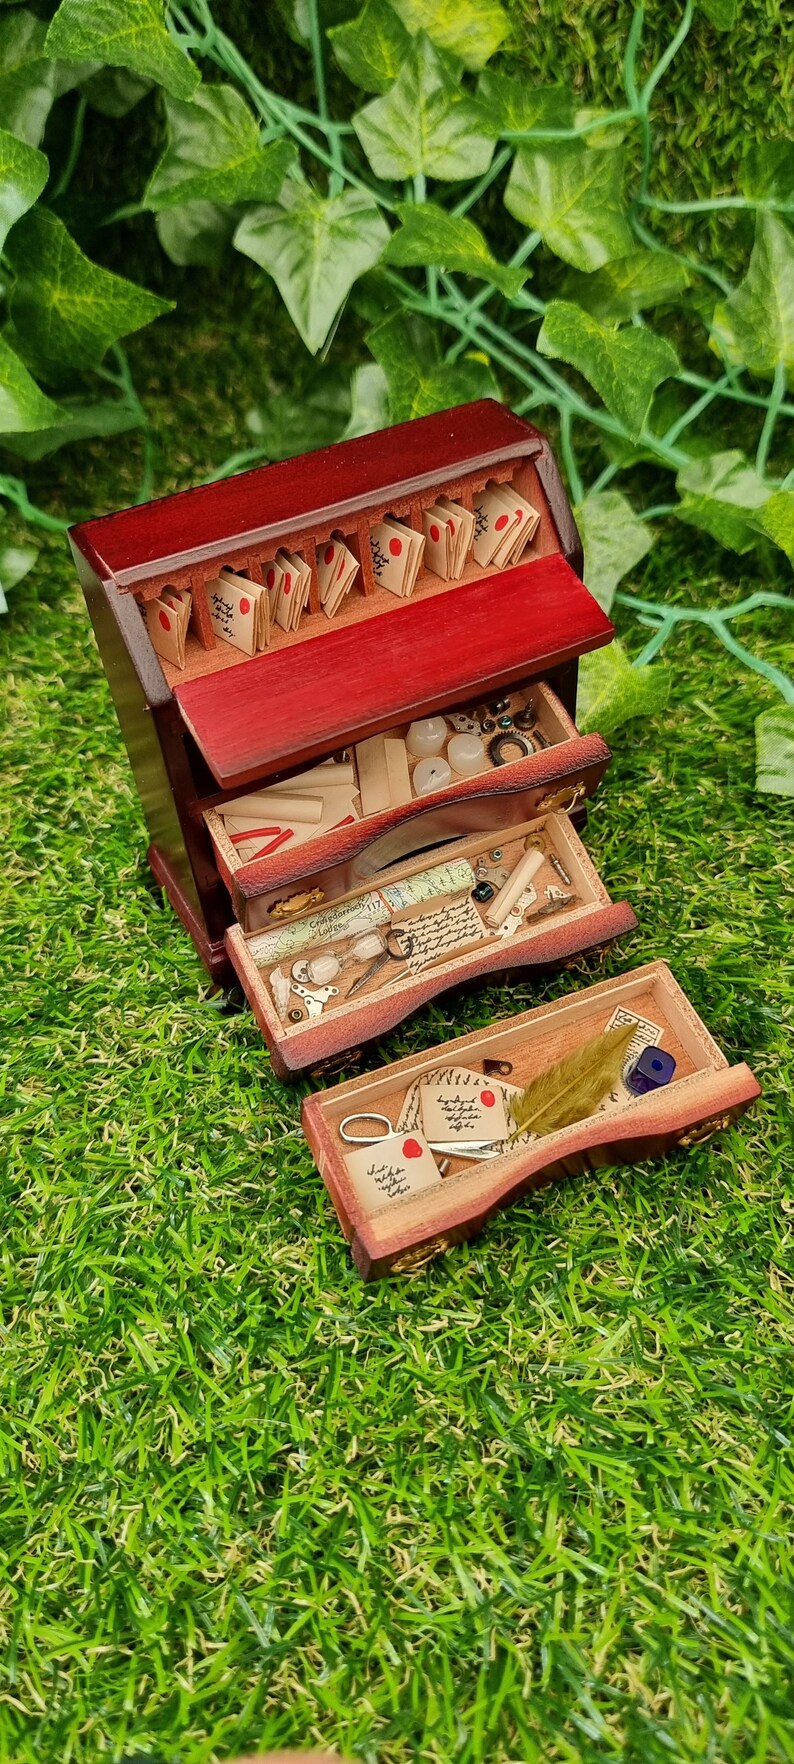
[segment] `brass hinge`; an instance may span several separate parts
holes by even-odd
[[[679,1138],[678,1145],[683,1148],[689,1148],[703,1143],[728,1126],[732,1118],[730,1114],[726,1114],[704,1122],[695,1127],[689,1132]]]
[[[574,784],[565,785],[555,792],[549,794],[540,801],[537,806],[539,812],[546,812],[559,811],[570,812],[586,794],[586,784],[581,780]]]
[[[418,1271],[438,1255],[442,1254],[452,1246],[453,1239],[444,1233],[424,1243],[406,1251],[390,1264],[389,1273],[405,1274]]]

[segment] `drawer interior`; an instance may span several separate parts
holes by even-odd
[[[410,803],[424,809],[464,781],[453,769],[449,780],[419,796],[413,779],[421,759],[406,751],[401,770],[391,787],[389,802],[367,811],[370,799],[360,791],[357,743],[337,754],[339,765],[328,755],[315,767],[289,771],[241,793],[236,791],[204,811],[204,819],[226,871],[244,882],[246,867],[268,858],[301,850],[330,832],[357,823],[380,828],[384,814]],[[476,719],[484,725],[482,762],[476,774],[466,774],[467,786],[473,776],[489,780],[496,771],[505,788],[519,775],[523,760],[578,738],[576,726],[549,685],[540,681],[480,697],[476,703],[446,708],[437,714],[447,719],[448,737],[441,752],[442,760],[456,731],[450,718]],[[300,792],[324,806],[321,821],[291,818],[286,805]],[[403,722],[385,732],[384,739],[404,743],[410,724]],[[507,717],[520,719],[511,732],[501,726]],[[340,780],[352,775],[352,788],[349,795]],[[491,751],[501,736],[498,765]],[[336,800],[343,812],[337,822],[333,805]],[[278,796],[284,797],[285,811],[280,811]]]
[[[319,1023],[343,1045],[361,1033],[356,1021],[369,1010],[387,1007],[395,1021],[424,996],[475,973],[530,958],[533,944],[545,946],[563,931],[568,946],[581,948],[598,939],[587,927],[616,909],[567,817],[555,813],[511,829],[497,842],[493,834],[458,840],[408,864],[394,866],[378,878],[377,888],[358,889],[314,913],[308,900],[303,912],[269,930],[246,935],[236,926],[227,934],[230,953],[267,1035],[283,1049],[311,1037]],[[487,921],[501,894],[529,853],[539,853],[533,876],[497,929]],[[380,962],[375,943],[391,934],[391,955]],[[331,988],[320,1008],[305,994]],[[628,907],[626,921],[610,933],[630,928],[636,921]],[[479,901],[472,892],[484,885],[491,897]],[[360,938],[367,938],[366,953],[357,954]]]
[[[677,1063],[670,1085],[655,1094],[637,1098],[620,1082],[595,1113],[548,1136],[507,1148],[502,1156],[477,1162],[450,1154],[437,1184],[410,1200],[414,1226],[420,1230],[423,1209],[431,1216],[439,1193],[469,1195],[473,1204],[527,1157],[527,1144],[536,1166],[564,1154],[565,1143],[596,1122],[605,1141],[619,1128],[623,1138],[635,1128],[640,1137],[649,1118],[673,1092],[679,1099],[706,1077],[726,1072],[728,1063],[664,963],[656,962],[567,998],[447,1044],[311,1098],[305,1109],[321,1124],[319,1144],[309,1135],[346,1218],[354,1224],[363,1218],[407,1207],[408,1201],[397,1200],[375,1209],[364,1209],[345,1165],[346,1146],[339,1131],[347,1116],[375,1112],[387,1119],[394,1131],[404,1131],[406,1101],[418,1081],[451,1066],[467,1068],[495,1081],[485,1068],[485,1060],[500,1062],[505,1082],[523,1088],[544,1071],[605,1030],[618,1012],[655,1027],[657,1042]],[[630,1043],[623,1070],[634,1063],[641,1041]],[[356,1123],[346,1131],[361,1135],[369,1129]]]

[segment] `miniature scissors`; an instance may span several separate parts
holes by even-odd
[[[339,1133],[344,1143],[356,1146],[375,1145],[389,1138],[400,1138],[403,1134],[394,1128],[388,1118],[378,1112],[362,1112],[348,1115],[340,1124]],[[462,1145],[458,1143],[428,1141],[427,1145],[432,1152],[463,1158],[472,1158],[479,1161],[500,1156],[499,1146],[502,1142],[493,1140]],[[382,1123],[385,1131],[381,1133],[353,1135],[346,1131],[351,1123],[361,1122]]]

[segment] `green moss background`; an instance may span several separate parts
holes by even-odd
[[[569,1182],[519,1205],[415,1279],[362,1287],[298,1127],[300,1092],[277,1083],[247,1007],[212,992],[188,941],[144,867],[145,836],[109,695],[63,540],[45,536],[38,569],[15,590],[0,631],[6,662],[3,917],[6,932],[2,1356],[0,1360],[0,1758],[31,1761],[136,1757],[195,1763],[280,1744],[324,1743],[378,1764],[751,1761],[792,1760],[792,1471],[791,806],[753,793],[752,718],[774,695],[708,640],[689,634],[668,648],[674,687],[665,718],[623,728],[585,838],[611,894],[633,900],[641,926],[621,948],[559,976],[439,1001],[368,1054],[369,1067],[658,955],[668,961],[730,1060],[748,1059],[764,1084],[763,1102],[715,1143],[655,1164]],[[318,377],[267,280],[240,258],[221,273],[176,270],[160,255],[145,217],[91,238],[94,255],[178,299],[177,313],[130,343],[135,380],[154,426],[157,493],[198,481],[248,440],[244,413],[282,387],[302,402]],[[659,91],[657,185],[671,197],[727,189],[747,137],[783,133],[787,116],[783,8],[747,1],[728,36],[702,20]],[[530,80],[572,78],[585,101],[615,98],[629,6],[514,5],[512,61]],[[725,604],[765,581],[763,560],[735,558],[688,529],[672,528],[629,584],[655,597]],[[132,501],[141,477],[136,435],[58,455],[25,473],[34,501],[74,517]],[[92,117],[89,160],[70,199],[86,216],[108,176],[134,196],[158,149],[151,105],[119,127]],[[308,91],[308,57],[285,35],[277,9],[234,2],[217,14],[263,74],[297,95]],[[741,635],[757,652],[791,670],[790,623],[766,613],[743,622]],[[359,320],[347,313],[328,358],[344,372],[360,356]],[[648,8],[648,56],[671,32],[667,7]],[[725,260],[745,245],[736,220],[718,223]],[[627,619],[620,633],[636,649],[640,628]]]

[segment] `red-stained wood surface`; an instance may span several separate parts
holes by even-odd
[[[475,696],[481,688],[485,658],[490,689],[556,669],[572,658],[610,642],[615,632],[611,622],[561,555],[555,555],[466,583],[438,599],[395,604],[395,609],[355,628],[333,628],[292,651],[265,653],[219,676],[211,675],[174,686],[174,699],[220,787],[235,788],[412,719]]]
[[[544,444],[538,431],[494,400],[482,400],[307,454],[81,524],[72,530],[72,541],[101,576],[113,577],[118,587],[132,589],[153,574],[211,559],[222,548],[256,544],[266,532],[271,537],[320,521],[327,515],[340,519],[399,489],[402,494],[421,489],[442,475],[508,457],[531,456]]]

